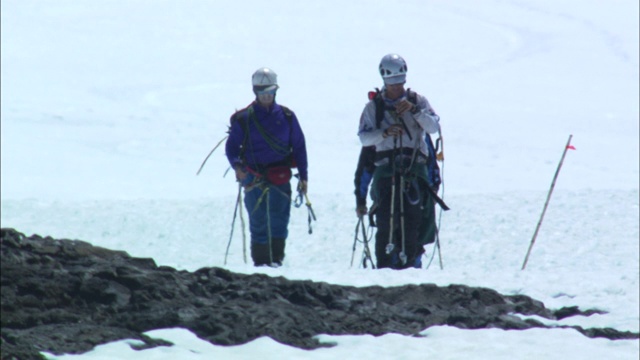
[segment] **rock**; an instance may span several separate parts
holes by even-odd
[[[536,315],[549,319],[592,314],[598,310],[582,311],[575,307],[551,311],[540,302],[523,295],[505,296],[491,289],[454,285],[440,287],[430,284],[385,288],[377,286],[360,288],[308,281],[291,281],[281,277],[271,277],[261,274],[244,275],[217,268],[203,268],[193,272],[181,271],[165,266],[158,267],[152,259],[132,258],[125,252],[96,247],[84,241],[60,240],[35,235],[28,237],[12,229],[2,228],[0,232],[2,305],[1,314],[2,359],[40,359],[39,351],[57,354],[87,352],[97,345],[123,339],[137,339],[145,343],[140,348],[172,345],[165,341],[150,338],[142,333],[155,329],[178,327],[189,329],[201,338],[214,344],[231,345],[242,344],[263,336],[268,336],[279,342],[304,349],[312,349],[331,344],[320,344],[314,337],[318,334],[351,335],[396,333],[414,336],[429,326],[448,325],[466,329],[497,328],[518,330],[548,327],[537,321],[523,320],[513,314]],[[586,329],[572,327],[587,336],[614,339],[637,339],[639,334],[608,329]]]

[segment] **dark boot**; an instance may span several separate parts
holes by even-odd
[[[271,260],[270,251],[268,243],[263,243],[265,244],[259,243],[251,242],[251,255],[255,266],[262,266],[271,264]]]
[[[272,240],[272,249],[273,263],[279,266],[281,266],[283,262],[283,260],[285,256],[285,239],[283,238],[275,238],[273,239]]]

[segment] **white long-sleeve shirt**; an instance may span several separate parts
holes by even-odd
[[[385,138],[383,136],[384,131],[392,125],[401,123],[395,111],[394,105],[406,97],[394,101],[390,101],[384,97],[384,88],[381,92],[385,107],[384,117],[380,124],[380,129],[376,125],[376,107],[375,100],[370,100],[366,105],[361,116],[358,135],[363,146],[376,146],[376,152],[380,152],[394,149],[394,137],[390,136]],[[436,133],[439,129],[439,116],[435,114],[426,97],[416,93],[417,106],[418,112],[414,114],[407,110],[402,116],[410,135],[405,130],[401,138],[395,139],[395,146],[406,148],[417,148],[424,155],[428,158],[428,152],[425,141],[425,133]]]

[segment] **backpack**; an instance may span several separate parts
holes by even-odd
[[[232,126],[236,121],[240,121],[245,133],[245,138],[244,138],[239,158],[244,159],[244,154],[245,146],[249,133],[247,123],[242,119],[247,119],[250,115],[250,108],[256,102],[253,102],[246,107],[240,110],[238,110],[231,116],[227,134],[229,134]],[[199,175],[203,168],[209,158],[218,147],[227,137],[225,137],[213,148],[205,158],[195,175]],[[280,105],[283,110],[285,117],[289,123],[290,129],[292,125],[292,114],[291,110],[284,106]],[[288,150],[289,154],[286,160],[291,168],[296,168],[295,160],[293,157],[291,145]]]
[[[428,153],[427,165],[429,185],[434,189],[438,189],[441,184],[440,168],[437,162],[437,150],[431,138],[430,134],[426,133],[425,140]],[[368,96],[369,100],[374,101],[375,106],[376,126],[379,129],[384,117],[385,106],[380,89],[376,87],[375,91],[369,91]],[[413,104],[417,104],[417,94],[409,89],[407,89],[407,100]],[[441,140],[438,138],[436,142],[437,143]]]

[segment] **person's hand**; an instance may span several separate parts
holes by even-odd
[[[365,205],[361,205],[356,207],[356,213],[359,218],[364,216],[367,215],[368,211],[367,206]]]
[[[395,137],[403,136],[402,135],[404,130],[400,124],[394,124],[384,130],[383,134],[383,138],[386,138],[390,136]]]
[[[241,166],[238,166],[234,168],[237,181],[241,182],[244,181],[247,176],[247,172],[244,171]]]
[[[415,105],[406,99],[403,99],[403,100],[399,102],[395,105],[396,111],[398,115],[402,115],[404,112],[409,111],[413,113],[415,113],[417,109]]]
[[[298,184],[297,190],[302,193],[306,195],[308,186],[306,180],[301,180]]]

